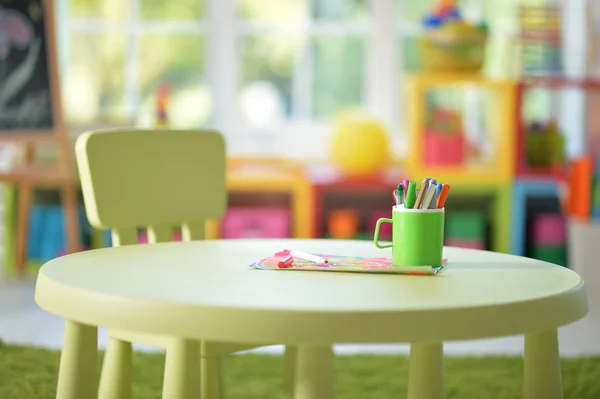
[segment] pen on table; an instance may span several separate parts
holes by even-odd
[[[295,258],[311,261],[313,262],[327,264],[328,262],[327,260],[321,257],[311,254],[299,251],[291,250],[290,255]]]
[[[435,192],[431,201],[429,209],[436,209],[437,205],[437,200],[442,189],[443,185],[440,183],[438,183],[435,188]]]
[[[443,208],[445,204],[450,188],[451,187],[447,184],[443,184],[441,191],[438,197],[436,207],[439,208]]]
[[[288,268],[292,266],[294,258],[290,255],[285,258],[279,261],[278,264],[278,268]]]
[[[436,191],[436,186],[432,184],[430,184],[427,188],[422,202],[421,209],[429,209],[430,204]]]
[[[408,179],[404,179],[402,182],[402,184],[404,188],[404,200],[406,197],[406,195],[408,191],[409,181]]]
[[[428,185],[429,181],[427,177],[422,181],[414,206],[415,209],[419,209],[421,205],[423,198],[424,195],[427,190]]]
[[[410,209],[414,206],[416,198],[416,184],[414,181],[410,181],[408,185],[408,187],[405,200],[405,204],[404,204],[406,209]]]

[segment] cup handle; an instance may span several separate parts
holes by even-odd
[[[374,237],[374,243],[376,247],[381,248],[388,248],[393,246],[393,244],[385,245],[381,245],[379,242],[379,237],[380,227],[381,223],[388,223],[392,224],[393,223],[392,219],[386,218],[381,218],[377,220],[376,225]]]

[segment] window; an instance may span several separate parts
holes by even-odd
[[[438,1],[430,0],[176,0],[55,0],[57,5],[63,93],[67,118],[71,123],[126,122],[144,125],[153,124],[157,89],[166,83],[170,88],[169,120],[174,127],[216,127],[235,139],[228,142],[230,150],[269,151],[276,149],[303,154],[309,147],[315,157],[324,157],[332,121],[339,113],[356,108],[365,109],[382,118],[390,131],[396,151],[402,151],[402,75],[418,66],[418,55],[415,38],[420,29],[420,17]],[[497,73],[506,73],[511,42],[506,36],[516,25],[516,4],[520,1],[464,0],[459,3],[474,18],[484,15],[489,18],[493,50],[489,51],[488,67]]]

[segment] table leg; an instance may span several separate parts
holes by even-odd
[[[529,333],[525,335],[524,377],[524,399],[563,399],[560,362],[558,344],[557,329],[553,330],[534,333]]]
[[[334,355],[331,346],[302,345],[297,348],[297,354],[294,395],[294,399],[330,399],[334,397],[334,386],[333,382],[334,368]]]
[[[202,392],[201,399],[218,399],[224,397],[224,384],[223,380],[221,356],[212,356],[208,357],[202,357],[201,370]]]
[[[297,348],[294,346],[286,345],[285,350],[283,361],[283,377],[284,399],[294,399],[295,378],[297,355]]]
[[[116,338],[110,337],[107,347],[102,368],[98,395],[99,399],[131,399],[132,395],[132,343],[123,341]]]
[[[200,398],[200,343],[197,341],[182,339],[173,339],[167,349],[164,377],[163,390],[163,399],[195,399]]]
[[[85,398],[93,399],[97,398],[97,391],[98,387],[97,378],[97,328],[92,326],[85,325],[72,321],[66,320],[65,326],[63,347],[61,353],[57,391],[57,399],[78,399]]]
[[[443,357],[443,343],[412,343],[410,349],[409,370],[408,399],[441,399],[445,398],[444,374]]]

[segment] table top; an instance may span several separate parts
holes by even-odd
[[[45,264],[39,272],[36,290],[36,302],[45,310],[71,320],[104,327],[211,340],[254,343],[375,343],[467,339],[509,335],[555,328],[582,318],[588,311],[582,279],[569,269],[536,260],[492,252],[444,247],[444,256],[449,259],[447,268],[435,276],[392,275],[286,270],[260,270],[249,268],[250,264],[283,249],[293,249],[322,254],[376,257],[391,257],[391,249],[377,249],[371,242],[343,240],[319,240],[235,239],[137,245],[80,252],[55,259]]]

